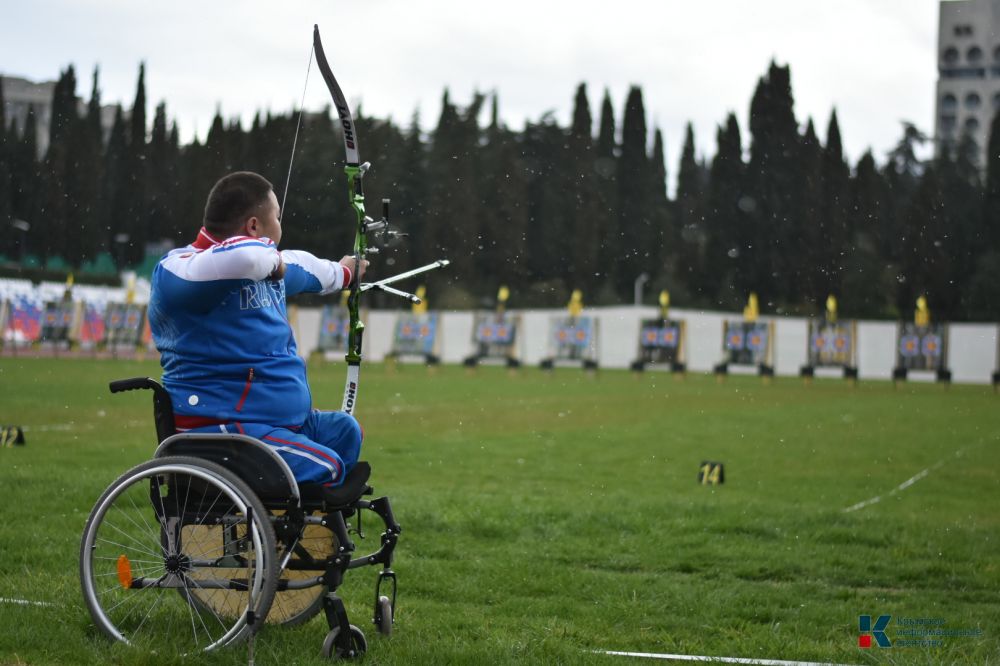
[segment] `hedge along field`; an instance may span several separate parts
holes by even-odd
[[[568,663],[617,664],[635,660],[599,653],[606,650],[851,663],[998,663],[1000,659],[1000,397],[985,387],[868,383],[852,388],[842,381],[778,379],[769,385],[748,377],[715,378],[603,371],[594,378],[567,368],[548,374],[527,367],[512,377],[504,370],[364,365],[358,407],[377,494],[389,494],[403,528],[395,565],[400,585],[397,621],[391,638],[379,637],[370,623],[375,568],[351,571],[341,590],[353,619],[370,639],[365,663]],[[127,468],[149,458],[155,445],[150,392],[109,395],[108,380],[160,373],[156,362],[0,358],[0,423],[26,426],[27,445],[0,451],[0,663],[246,664],[242,646],[192,658],[145,654],[109,642],[94,629],[78,589],[77,551],[86,516],[103,489]],[[257,663],[317,664],[326,623],[321,615],[300,628],[267,627],[256,640]],[[309,370],[316,406],[339,407],[343,385],[343,364],[313,362]],[[942,637],[939,647],[907,646],[900,618],[943,620],[942,628],[979,635]],[[892,615],[887,631],[894,647],[859,649],[859,615]],[[698,465],[707,460],[725,463],[725,484],[714,487],[697,484]],[[373,530],[359,548],[378,544]]]

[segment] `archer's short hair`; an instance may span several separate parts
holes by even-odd
[[[228,237],[238,233],[239,229],[248,217],[252,216],[260,205],[266,201],[273,187],[268,180],[256,173],[247,171],[238,171],[225,176],[217,182],[209,193],[205,209],[203,223],[208,232],[214,236]]]

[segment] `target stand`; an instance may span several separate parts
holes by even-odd
[[[686,373],[686,322],[664,318],[641,320],[638,347],[638,358],[629,365],[634,372],[640,373],[646,370],[664,370],[682,375]]]
[[[855,384],[858,378],[857,355],[857,322],[853,320],[843,321],[831,321],[823,319],[809,321],[809,337],[807,343],[807,354],[808,362],[800,368],[800,375],[807,384],[815,377],[841,377]]]
[[[440,356],[439,315],[435,312],[401,314],[397,320],[394,332],[392,348],[386,356],[388,362],[421,363],[428,366],[435,366],[440,364]]]
[[[475,350],[474,354],[464,359],[463,366],[472,369],[481,364],[490,365],[503,365],[514,371],[521,366],[517,348],[518,333],[521,328],[521,320],[519,316],[495,312],[477,313],[473,329],[472,340]]]
[[[947,385],[951,383],[952,373],[946,364],[948,336],[947,323],[932,323],[920,324],[902,321],[897,330],[897,361],[893,371],[893,380],[897,388],[900,382],[912,380],[934,381]]]
[[[544,370],[551,371],[558,367],[579,367],[587,371],[595,372],[598,368],[596,352],[599,326],[596,318],[587,316],[571,316],[569,317],[553,317],[550,323],[550,356],[542,360],[539,367]]]
[[[723,323],[723,360],[713,368],[718,381],[722,381],[730,374],[756,374],[768,380],[774,376],[773,354],[774,336],[774,322],[768,322],[731,320]]]

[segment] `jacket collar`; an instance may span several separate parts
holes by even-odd
[[[204,226],[200,230],[196,239],[191,245],[198,250],[203,250],[208,249],[215,245],[219,244],[221,241],[212,236],[206,229]]]

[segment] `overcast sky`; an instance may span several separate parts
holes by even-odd
[[[248,124],[257,108],[283,112],[298,107],[310,52],[312,23],[320,25],[328,58],[351,104],[362,103],[365,112],[407,125],[417,109],[425,129],[437,122],[443,89],[450,88],[452,101],[465,106],[475,90],[499,92],[501,118],[514,130],[552,110],[562,125],[568,124],[576,85],[586,83],[596,126],[603,90],[609,89],[619,127],[625,94],[632,83],[642,86],[649,124],[664,132],[670,181],[675,176],[686,122],[694,123],[697,151],[707,157],[715,153],[715,129],[731,110],[738,116],[746,145],[748,106],[757,81],[772,60],[791,66],[796,115],[802,124],[811,115],[823,139],[831,110],[836,107],[846,152],[854,163],[869,146],[880,161],[901,135],[900,120],[909,120],[928,133],[933,130],[938,0],[685,0],[616,0],[608,3],[585,0],[416,0],[318,1],[233,0],[145,2],[133,0],[33,0],[6,4],[0,26],[0,74],[50,81],[71,62],[77,69],[78,95],[89,96],[91,70],[100,65],[102,101],[132,103],[139,61],[145,61],[149,118],[157,102],[166,99],[170,116],[178,121],[184,141],[195,133],[203,138],[218,107],[226,118],[241,116]],[[315,66],[309,76],[306,108],[317,109],[330,100]],[[360,146],[364,157],[364,127],[359,128]]]

